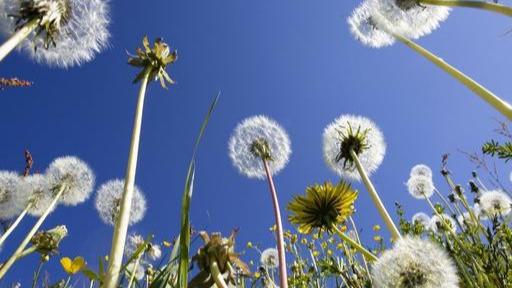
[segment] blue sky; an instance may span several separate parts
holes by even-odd
[[[90,63],[66,71],[35,65],[23,55],[12,53],[0,66],[0,76],[20,76],[35,82],[32,88],[0,91],[0,128],[2,139],[0,154],[0,169],[21,170],[24,164],[23,151],[26,147],[33,153],[36,170],[44,170],[51,160],[62,155],[75,155],[88,162],[97,174],[97,186],[110,179],[123,177],[127,158],[138,85],[130,84],[138,71],[126,64],[126,50],[135,51],[145,33],[153,38],[161,36],[179,51],[179,61],[167,71],[178,83],[166,92],[155,83],[150,86],[145,107],[137,183],[145,192],[148,202],[147,215],[142,222],[132,227],[132,231],[147,234],[154,233],[158,241],[176,237],[179,227],[179,206],[193,141],[211,99],[221,90],[222,95],[199,152],[191,216],[194,227],[227,233],[234,227],[240,227],[238,247],[242,250],[248,240],[258,243],[264,248],[273,244],[268,228],[274,222],[267,183],[242,177],[232,166],[227,155],[227,142],[232,130],[241,119],[256,114],[266,114],[281,123],[291,136],[293,153],[289,165],[275,180],[283,209],[294,194],[301,193],[308,184],[338,179],[324,165],[321,153],[322,128],[342,113],[362,114],[374,120],[382,129],[388,145],[386,157],[373,179],[387,207],[394,212],[394,200],[405,204],[409,217],[414,211],[427,210],[427,205],[408,196],[404,184],[411,166],[422,161],[437,170],[442,153],[451,153],[451,167],[458,181],[466,180],[473,167],[458,150],[475,151],[484,140],[491,138],[499,115],[464,87],[401,44],[378,50],[365,47],[351,37],[345,19],[359,3],[355,1],[244,1],[234,0],[212,1],[112,1],[111,46]],[[508,71],[512,64],[512,35],[503,35],[512,27],[507,17],[461,8],[455,10],[441,28],[419,42],[506,99],[512,94]],[[43,228],[64,224],[69,228],[69,237],[61,244],[62,256],[83,256],[94,266],[98,256],[108,254],[112,228],[101,223],[91,200],[77,207],[61,207],[51,215]],[[370,238],[372,224],[382,224],[364,188],[356,182],[354,186],[361,190],[355,218],[365,237]],[[3,284],[17,281],[28,284],[39,257],[33,256],[16,264]],[[6,258],[35,220],[28,217],[0,253],[2,259]],[[48,266],[52,281],[64,276],[55,258]],[[436,174],[436,185],[445,192],[446,186]],[[254,252],[248,252],[244,259],[256,259]],[[508,180],[508,171],[505,167],[501,175]]]

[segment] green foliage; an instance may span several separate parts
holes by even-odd
[[[483,144],[482,148],[482,152],[485,154],[492,156],[496,156],[501,159],[504,159],[506,163],[507,162],[512,159],[512,143],[510,142],[506,142],[503,144],[498,144],[500,143],[494,140],[491,140]]]

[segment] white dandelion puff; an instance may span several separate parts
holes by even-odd
[[[433,195],[435,187],[431,178],[426,176],[411,176],[408,180],[406,184],[408,191],[414,198],[421,199],[429,198]]]
[[[28,0],[24,1],[16,0],[2,0],[0,4],[0,28],[6,36],[10,36],[22,25],[29,22],[35,17],[38,21],[38,27],[18,46],[38,63],[44,63],[50,66],[65,68],[91,61],[95,55],[107,47],[110,35],[108,27],[110,21],[108,0]],[[29,10],[34,12],[26,15],[22,12]]]
[[[430,240],[407,236],[397,241],[392,249],[385,251],[373,265],[371,273],[373,277],[373,282],[376,288],[405,288],[409,287],[426,288],[459,288],[458,281],[457,270],[453,262],[447,253],[435,243]]]
[[[378,48],[393,45],[396,39],[391,35],[378,28],[372,19],[371,14],[370,8],[366,2],[363,2],[360,6],[355,9],[351,15],[347,20],[351,32],[354,37],[365,45],[374,48]]]
[[[143,279],[145,275],[145,270],[144,266],[140,263],[136,263],[132,262],[126,266],[126,273],[129,279],[133,273],[134,279],[139,280],[139,281]]]
[[[424,228],[428,228],[430,224],[431,218],[427,214],[422,212],[417,212],[419,213],[414,214],[411,220],[412,224],[417,223],[421,224]]]
[[[95,175],[88,165],[77,157],[70,156],[66,156],[55,159],[50,165],[46,171],[46,175],[50,189],[57,190],[62,188],[64,191],[60,199],[60,202],[66,205],[76,205],[83,202],[89,198],[94,187]]]
[[[111,180],[103,184],[98,190],[95,202],[95,206],[103,222],[112,226],[116,223],[116,218],[119,213],[122,196],[124,189],[124,181],[119,179]],[[130,226],[142,220],[146,211],[146,200],[141,190],[135,185],[131,206],[129,221]]]
[[[128,236],[127,242],[125,248],[125,255],[130,258],[136,251],[138,249],[144,244],[146,240],[139,234],[133,233]],[[158,244],[148,243],[148,248],[141,252],[152,260],[155,261],[162,257],[162,253],[161,249]]]
[[[0,171],[0,219],[9,219],[15,216],[21,212],[25,207],[27,196],[21,189],[19,189],[21,181],[19,175],[13,172],[5,171]]]
[[[440,23],[447,19],[450,11],[449,7],[440,6],[420,5],[414,0],[369,0],[368,5],[371,10],[372,18],[380,28],[387,32],[400,35],[409,38],[416,39],[429,34],[439,27]]]
[[[386,150],[386,146],[382,132],[374,122],[367,118],[361,116],[347,115],[342,115],[326,127],[323,134],[323,157],[328,167],[340,176],[349,178],[355,180],[361,180],[360,175],[355,166],[351,162],[350,149],[357,150],[356,153],[362,165],[368,174],[368,176],[374,172],[379,167],[383,160]]]
[[[494,190],[492,191],[484,192],[479,197],[479,209],[482,216],[489,218],[493,218],[499,216],[507,216],[511,211],[512,200],[507,194],[500,190]]]
[[[161,258],[162,254],[162,252],[160,246],[156,244],[152,243],[150,243],[149,248],[147,252],[147,254],[151,260],[155,261]]]
[[[261,253],[260,260],[261,265],[267,269],[274,269],[278,267],[279,266],[278,257],[278,250],[274,248],[267,248]]]
[[[464,226],[466,227],[469,225],[476,225],[475,220],[472,218],[470,213],[466,211],[467,212],[464,212],[460,215],[457,216],[457,220],[460,225],[464,227]],[[478,220],[479,217],[477,209],[473,208],[471,208],[473,213]]]
[[[28,196],[28,202],[30,206],[28,210],[28,214],[35,216],[41,216],[47,209],[50,205],[53,199],[53,193],[49,185],[46,175],[38,174],[32,174],[34,175],[27,176],[22,179],[22,188]],[[55,209],[55,207],[52,208]]]
[[[424,164],[417,164],[411,168],[410,175],[411,177],[416,176],[423,176],[431,178],[434,176],[430,167]]]
[[[448,232],[450,231],[454,233],[457,231],[457,224],[453,218],[449,215],[447,214],[442,214],[438,215],[431,216],[431,220],[429,225],[429,229],[436,234],[441,235],[445,233],[443,232]]]
[[[239,172],[250,178],[264,179],[266,174],[263,163],[262,158],[253,151],[255,144],[261,142],[268,151],[269,157],[268,164],[271,171],[274,175],[280,172],[287,165],[291,152],[290,141],[286,132],[279,124],[265,116],[260,115],[247,118],[240,123],[235,129],[229,141],[229,155],[234,166],[238,168]]]

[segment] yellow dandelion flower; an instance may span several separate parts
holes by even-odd
[[[73,275],[81,271],[86,265],[86,263],[83,257],[77,256],[79,257],[75,257],[72,261],[69,257],[65,257],[61,258],[60,262],[62,267],[63,267],[64,271],[70,275]]]

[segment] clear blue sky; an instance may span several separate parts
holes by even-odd
[[[200,149],[191,215],[194,227],[227,233],[234,227],[240,227],[239,242],[240,250],[250,240],[264,247],[272,245],[272,236],[267,229],[274,221],[266,182],[244,178],[233,168],[227,155],[227,141],[234,126],[243,118],[256,114],[266,114],[280,122],[290,133],[293,151],[289,166],[275,178],[283,209],[294,194],[301,193],[308,184],[337,179],[323,163],[321,152],[321,136],[324,126],[342,113],[360,114],[371,118],[380,126],[387,140],[388,148],[384,162],[373,178],[387,206],[394,212],[394,200],[404,203],[410,216],[414,211],[427,209],[426,203],[409,198],[404,185],[411,166],[422,161],[437,169],[442,153],[452,153],[451,167],[459,180],[467,179],[473,167],[457,149],[476,151],[482,142],[492,136],[499,115],[469,91],[403,45],[376,50],[364,47],[351,37],[345,20],[358,1],[305,1],[301,0],[255,1],[226,0],[220,1],[112,1],[111,47],[92,62],[66,71],[36,65],[20,54],[11,54],[0,66],[0,75],[22,77],[35,82],[32,88],[0,91],[0,128],[1,134],[0,169],[21,170],[24,164],[23,150],[28,147],[34,156],[36,169],[43,170],[57,155],[76,155],[89,163],[96,173],[98,185],[109,179],[124,176],[138,85],[130,84],[138,71],[126,64],[126,50],[131,51],[138,47],[144,33],[153,38],[161,36],[179,51],[179,60],[168,72],[178,83],[167,92],[154,83],[149,90],[145,110],[137,182],[148,198],[148,211],[144,220],[131,229],[144,234],[155,233],[156,239],[163,240],[176,236],[179,225],[179,209],[186,171],[194,138],[212,97],[222,90],[221,99]],[[460,8],[454,11],[438,31],[419,42],[508,100],[512,94],[510,79],[512,35],[502,35],[512,27],[508,18],[484,12]],[[51,215],[43,228],[64,224],[69,228],[69,237],[61,244],[62,256],[83,256],[94,266],[97,256],[108,254],[112,228],[101,223],[91,200],[75,208],[61,207]],[[371,225],[381,222],[361,184],[355,184],[361,191],[357,205],[356,221],[369,239]],[[39,257],[33,256],[16,264],[4,284],[14,281],[29,282]],[[28,218],[1,251],[0,256],[5,259],[35,220]],[[64,276],[55,258],[48,266],[53,280]],[[446,186],[436,174],[437,185],[444,191]],[[243,259],[257,258],[253,251]]]

